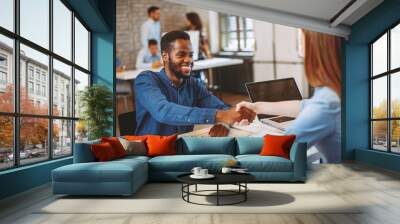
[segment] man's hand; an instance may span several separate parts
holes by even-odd
[[[223,125],[221,124],[217,124],[215,125],[211,128],[209,132],[209,136],[214,137],[224,137],[228,135],[229,133],[229,129]]]
[[[255,112],[257,112],[256,104],[254,103],[249,102],[245,101],[243,101],[239,103],[236,106],[236,110],[238,111],[243,108],[247,108]]]
[[[256,114],[254,111],[248,108],[244,107],[243,107],[238,110],[238,111],[241,115],[242,117],[241,122],[242,120],[246,120],[250,123],[252,123],[255,118]]]
[[[247,108],[240,108],[240,110],[236,112],[236,108],[232,108],[228,110],[218,110],[216,114],[216,121],[225,123],[229,125],[233,125],[235,122],[239,122],[244,119],[247,119],[250,123],[254,120],[256,115],[255,112]]]
[[[232,108],[228,110],[218,110],[216,114],[216,122],[221,122],[225,123],[229,125],[231,125],[241,120],[241,114],[233,108]]]

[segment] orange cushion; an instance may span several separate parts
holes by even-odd
[[[117,155],[116,157],[115,152],[110,143],[106,142],[104,142],[97,144],[93,144],[91,145],[91,149],[97,161],[107,161],[112,160],[117,158]]]
[[[142,141],[146,141],[147,137],[148,137],[147,135],[141,136],[136,136],[128,135],[126,136],[121,136],[124,138],[129,141],[135,141],[139,140]]]
[[[176,145],[177,135],[167,136],[149,135],[146,141],[148,149],[148,156],[155,157],[153,156],[170,155],[175,155],[176,153]]]
[[[117,137],[103,137],[101,140],[101,142],[106,142],[110,143],[110,144],[114,150],[116,156],[119,158],[126,156],[126,151],[123,147],[123,145],[122,145]]]
[[[268,134],[264,136],[264,144],[262,149],[260,153],[260,155],[265,156],[278,156],[290,159],[290,150],[292,145],[295,140],[296,136],[294,135],[280,136],[268,135]]]

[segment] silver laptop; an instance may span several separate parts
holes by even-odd
[[[302,97],[294,78],[286,78],[282,79],[267,81],[246,83],[245,85],[250,99],[253,102],[261,102],[259,101],[268,102],[275,102],[293,100],[302,100]],[[263,123],[279,129],[284,130],[292,123],[295,117],[289,117],[281,115],[258,114],[257,116],[259,120]]]

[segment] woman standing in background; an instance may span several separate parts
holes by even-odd
[[[202,32],[203,28],[202,22],[198,14],[194,12],[190,12],[186,14],[186,26],[185,30],[192,31],[199,31],[199,37],[200,41],[199,46],[199,60],[206,58],[210,58],[212,57],[211,53],[209,49],[208,42]]]

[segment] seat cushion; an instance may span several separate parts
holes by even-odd
[[[235,143],[234,138],[230,137],[181,137],[178,142],[178,154],[192,155],[207,154],[219,154],[234,155],[235,151]]]
[[[103,162],[79,163],[67,165],[56,169],[52,171],[53,177],[53,181],[64,182],[131,182],[133,176],[137,173],[143,172],[147,172],[147,164],[144,160],[136,159],[122,159],[113,161]]]
[[[219,171],[227,162],[228,160],[235,159],[232,155],[223,155],[213,154],[211,155],[185,155],[163,156],[155,157],[149,160],[149,170],[152,172],[158,171],[167,172],[190,172],[193,167],[202,167],[208,169],[213,172]]]
[[[262,137],[239,137],[238,136],[237,141],[236,155],[256,154],[258,154],[260,153],[264,143],[264,141]]]
[[[238,159],[239,165],[243,168],[247,168],[249,172],[292,172],[293,170],[293,165],[292,161],[289,160],[281,157],[273,156],[248,155],[240,155],[236,156],[237,161]]]

